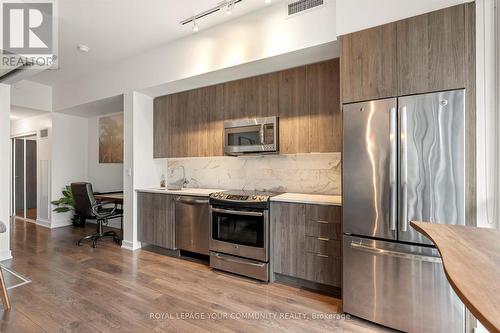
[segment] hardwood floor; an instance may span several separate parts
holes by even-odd
[[[4,264],[32,279],[32,283],[9,291],[12,309],[4,314],[0,321],[0,332],[326,332],[379,332],[387,330],[358,319],[312,319],[313,314],[333,315],[340,310],[341,304],[339,299],[276,283],[269,285],[212,270],[204,264],[170,257],[144,250],[132,252],[122,249],[107,239],[99,242],[97,248],[93,249],[87,244],[78,248],[75,243],[81,236],[92,233],[95,226],[91,225],[83,229],[68,227],[51,230],[21,221],[13,222],[12,244],[13,260]],[[258,313],[268,316],[260,319],[241,319],[234,316],[253,315]],[[286,315],[296,318],[279,318]],[[197,315],[206,318],[192,318]]]

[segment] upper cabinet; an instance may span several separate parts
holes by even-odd
[[[349,34],[341,37],[342,59],[342,103],[347,103],[445,90],[460,88],[464,88],[466,84],[466,4],[448,8],[369,29]]]
[[[279,72],[279,140],[280,152],[284,154],[299,153],[309,152],[309,114],[306,89],[307,87],[307,76],[306,67],[300,67]]]
[[[395,23],[392,23],[341,36],[342,98],[344,103],[369,100],[397,96],[397,27]]]
[[[414,17],[397,22],[398,56],[398,63],[399,81],[398,85],[399,95],[404,95],[453,89],[465,87],[465,5],[460,5]]]
[[[307,66],[307,90],[309,114],[309,152],[340,152],[342,149],[342,121],[340,109],[340,61],[338,58],[330,61],[314,64]]]
[[[279,135],[280,153],[285,154],[316,152],[337,152],[341,150],[340,76],[339,58],[328,61],[248,78],[156,98],[154,102],[154,158],[161,158],[219,156],[223,154],[223,124],[224,120],[273,116],[279,116]]]

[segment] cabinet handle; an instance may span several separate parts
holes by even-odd
[[[320,254],[318,253],[310,252],[308,251],[307,253],[314,255],[318,257],[325,258],[329,258],[329,255]]]
[[[317,237],[318,240],[323,241],[328,241],[331,239],[322,237]]]
[[[329,221],[321,220],[312,220],[315,222],[322,224],[329,224],[330,222]]]

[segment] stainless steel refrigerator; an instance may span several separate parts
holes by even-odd
[[[345,312],[389,327],[408,332],[465,332],[465,308],[447,282],[439,254],[430,241],[408,226],[410,221],[415,220],[435,223],[465,225],[465,172],[464,151],[465,141],[464,130],[465,98],[464,89],[343,105],[343,308]]]

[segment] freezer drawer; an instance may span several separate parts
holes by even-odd
[[[428,247],[414,246],[392,242],[388,242],[345,236],[343,242],[343,310],[347,313],[393,328],[408,332],[458,332],[463,333],[465,329],[465,308],[447,282],[439,255],[436,249]]]

